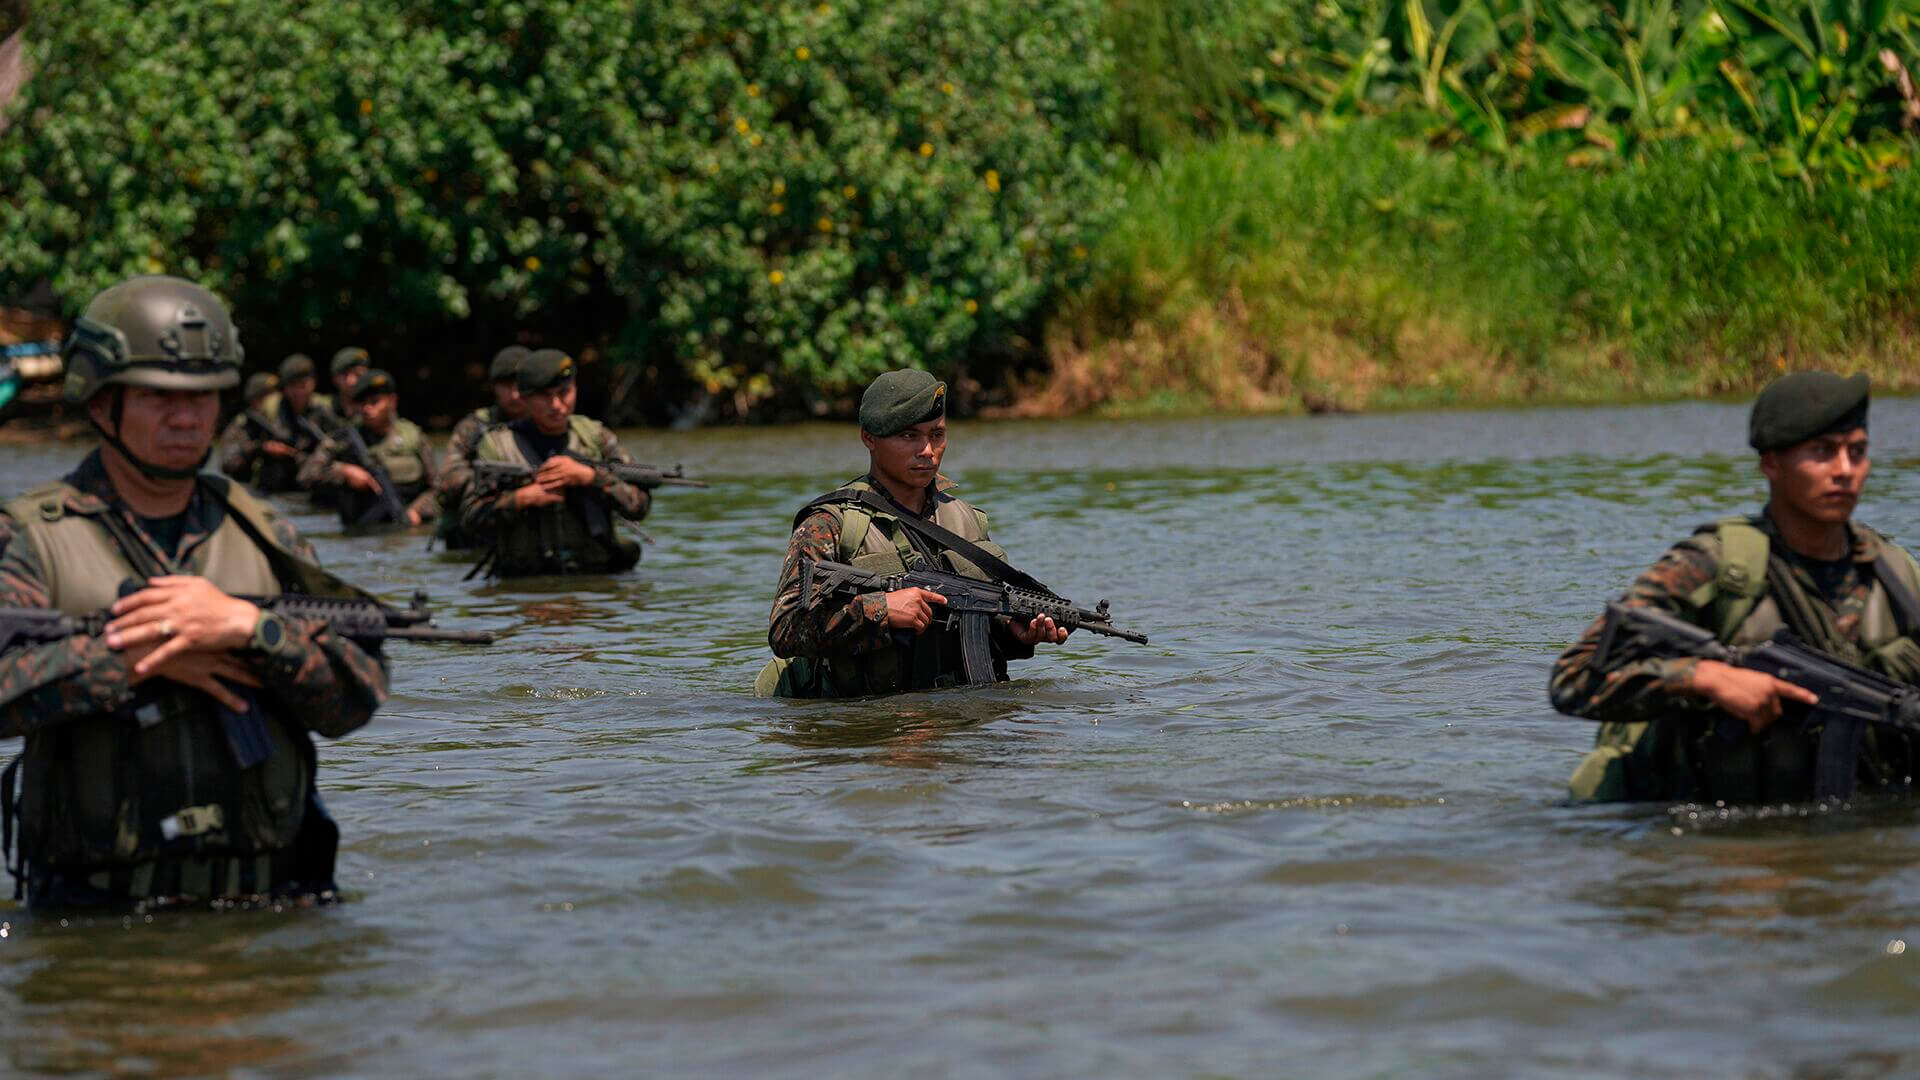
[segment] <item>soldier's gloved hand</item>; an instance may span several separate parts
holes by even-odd
[[[946,605],[947,599],[937,592],[915,587],[886,592],[886,623],[889,628],[910,630],[917,634],[924,631],[933,621],[933,604]]]
[[[537,481],[517,489],[513,495],[513,505],[520,510],[555,505],[563,501],[564,497],[561,491],[547,486]]]
[[[146,587],[116,601],[110,610],[113,617],[104,630],[107,645],[117,651],[147,645],[153,650],[132,663],[136,680],[152,676],[176,657],[189,653],[225,653],[244,648],[251,642],[260,611],[255,605],[225,593],[202,577],[172,575],[150,579]]]
[[[1699,660],[1686,687],[1689,693],[1707,700],[1745,723],[1754,735],[1764,731],[1778,720],[1786,703],[1816,704],[1819,698],[1809,690],[1764,673],[1734,667],[1720,661]]]
[[[1070,630],[1059,627],[1050,616],[1042,614],[1037,616],[1026,625],[1009,622],[1008,629],[1017,640],[1028,647],[1043,643],[1059,644],[1067,640]]]
[[[595,473],[591,466],[565,455],[556,455],[543,462],[536,474],[536,482],[551,487],[587,486],[595,483]]]
[[[129,680],[130,685],[138,685],[150,678],[163,678],[203,691],[225,706],[237,712],[245,712],[248,706],[244,698],[234,692],[226,683],[256,688],[264,685],[239,658],[228,652],[190,652],[179,655],[153,669],[146,675],[139,674],[139,668],[158,647],[154,645],[134,645],[125,649],[125,655],[135,672]]]
[[[380,486],[369,471],[357,465],[342,463],[337,466],[341,471],[342,477],[347,486],[371,493],[379,493]]]

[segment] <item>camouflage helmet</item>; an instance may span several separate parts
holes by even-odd
[[[177,390],[222,390],[238,385],[244,352],[226,306],[207,289],[177,276],[147,275],[132,278],[96,294],[78,319],[62,353],[67,372],[63,391],[66,401],[82,405],[107,385],[125,385]]]

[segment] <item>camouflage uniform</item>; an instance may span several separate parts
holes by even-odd
[[[422,523],[432,521],[441,511],[440,496],[436,487],[437,469],[427,437],[415,423],[396,417],[386,435],[376,440],[367,439],[369,453],[386,469],[402,499],[409,500],[408,509],[419,513]],[[330,492],[345,524],[355,523],[371,503],[372,495],[347,487],[337,439],[319,445],[303,464],[297,477],[301,486]]]
[[[963,681],[964,670],[957,632],[932,626],[921,637],[931,637],[923,646],[888,627],[885,593],[873,591],[836,604],[805,605],[801,587],[804,564],[811,561],[847,562],[851,554],[843,549],[840,515],[824,506],[802,511],[791,535],[770,615],[769,645],[777,658],[805,661],[790,667],[777,661],[762,672],[756,692],[784,696],[841,696],[949,686]],[[994,619],[992,639],[996,677],[1007,679],[1006,661],[1032,658],[1035,648],[1014,637],[1005,619]],[[931,521],[946,507],[956,507],[978,517],[981,541],[987,537],[984,515],[948,493],[956,485],[942,476],[934,484],[920,518]],[[913,553],[900,561],[948,570],[947,554],[904,527],[888,535],[905,539]],[[892,674],[867,675],[879,653],[895,652]],[[885,490],[871,474],[853,483],[885,495]],[[912,513],[886,496],[901,518]],[[886,528],[876,517],[870,532]]]
[[[275,414],[286,409],[284,401],[276,398],[266,403],[261,413],[279,424],[289,435],[288,444],[301,453],[292,458],[265,453],[264,443],[270,440],[283,441],[275,433],[264,429],[245,411],[232,418],[218,440],[216,454],[222,472],[264,493],[275,493],[298,490],[298,471],[306,456],[317,443],[298,426]]]
[[[1682,693],[1700,660],[1690,658],[1642,660],[1599,668],[1593,663],[1605,618],[1596,620],[1554,664],[1548,693],[1556,710],[1603,722],[1596,746],[1572,782],[1575,797],[1607,800],[1687,798],[1758,802],[1739,770],[1751,771],[1745,758],[1757,755],[1808,757],[1805,736],[1787,716],[1760,737],[1728,745],[1713,733],[1720,713],[1701,699]],[[1886,602],[1874,567],[1883,554],[1911,565],[1905,553],[1868,528],[1852,525],[1853,548],[1850,558],[1827,563],[1798,554],[1781,541],[1770,520],[1762,515],[1749,521],[1768,537],[1767,551],[1778,558],[1827,631],[1833,654],[1905,682],[1920,682],[1920,667],[1911,662],[1912,626],[1888,640],[1869,640],[1869,623],[1886,623]],[[1755,612],[1738,627],[1722,627],[1715,606],[1724,605],[1729,559],[1721,531],[1709,527],[1676,545],[1632,583],[1621,601],[1629,606],[1647,606],[1715,631],[1723,641],[1742,642],[1769,635],[1779,616],[1766,617],[1772,590],[1755,585]],[[1902,782],[1913,768],[1912,749],[1903,738],[1871,730],[1860,781],[1868,788]],[[1807,797],[1804,791],[1758,792],[1766,802]]]
[[[473,537],[494,537],[496,546],[491,557],[494,573],[505,576],[547,573],[622,571],[631,568],[639,559],[638,545],[619,536],[604,511],[607,506],[627,521],[642,521],[651,509],[651,494],[636,485],[624,482],[603,466],[596,466],[593,486],[568,489],[568,500],[556,506],[522,509],[514,505],[515,489],[483,494],[468,485],[460,507],[461,528]],[[634,464],[612,429],[594,420],[576,415],[568,417],[567,451],[581,458]],[[529,460],[514,432],[535,432],[531,421],[525,419],[486,430],[471,460],[512,462],[537,470],[541,462]],[[598,508],[581,505],[581,499],[604,500]],[[542,541],[541,520],[546,519],[550,541]],[[598,515],[598,524],[587,520]]]
[[[137,702],[165,683],[157,679],[134,688],[125,654],[108,648],[103,638],[78,636],[56,642],[24,645],[9,651],[0,669],[0,737],[24,736],[31,752],[35,739],[97,739],[104,733],[135,730],[130,717]],[[324,625],[289,621],[287,638],[274,652],[241,652],[262,682],[261,700],[270,717],[299,729],[335,738],[363,726],[388,694],[387,660],[327,631]],[[151,560],[172,573],[202,575],[228,511],[206,486],[225,480],[200,479],[185,514],[183,532],[174,552],[162,552],[143,532],[137,518],[115,494],[96,450],[64,481],[78,492],[64,499],[66,516],[114,515],[124,521]],[[51,608],[57,586],[22,521],[0,510],[0,606]],[[158,877],[151,858],[142,865],[154,892],[126,884],[127,865],[82,868],[74,880],[42,879],[39,887],[52,890],[56,903],[107,902],[187,890],[188,872],[161,857]],[[314,554],[287,522],[274,515],[266,538],[285,552],[311,563]],[[250,877],[242,892],[267,892],[272,882]],[[38,818],[29,802],[22,820],[31,828]],[[28,794],[58,801],[59,793],[34,792],[29,779]],[[315,807],[309,816],[324,819]]]

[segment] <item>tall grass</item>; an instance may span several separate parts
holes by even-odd
[[[1360,406],[1443,400],[1593,399],[1708,392],[1751,386],[1785,367],[1822,363],[1877,370],[1884,381],[1912,386],[1920,379],[1920,342],[1914,334],[1920,283],[1920,177],[1904,169],[1876,192],[1835,184],[1809,191],[1753,159],[1692,142],[1664,146],[1608,171],[1570,170],[1553,161],[1495,162],[1477,154],[1432,149],[1388,120],[1289,139],[1237,136],[1179,151],[1135,171],[1127,211],[1095,253],[1100,271],[1055,319],[1050,344],[1055,371],[1046,392],[1030,396],[1035,408],[1123,407],[1128,401],[1237,407]]]

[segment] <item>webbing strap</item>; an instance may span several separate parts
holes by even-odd
[[[872,491],[849,492],[844,490],[816,501],[811,506],[835,502],[852,501],[899,521],[903,526],[940,545],[959,554],[1000,581],[1044,594],[1055,599],[1060,599],[1050,588],[973,542],[931,521],[906,513]]]

